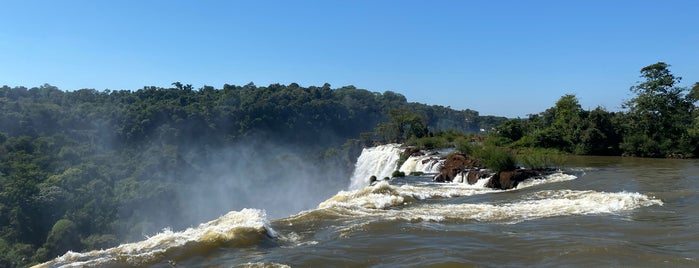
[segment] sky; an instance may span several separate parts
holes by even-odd
[[[327,82],[334,88],[350,85],[376,92],[392,91],[405,95],[408,101],[479,111],[481,115],[524,117],[544,111],[565,94],[575,94],[585,110],[600,106],[611,111],[620,110],[623,102],[633,97],[629,88],[639,82],[640,68],[661,61],[668,63],[674,75],[684,77],[680,86],[689,87],[699,80],[699,0],[625,1],[480,1],[476,0],[442,1],[335,0],[313,1],[247,1],[65,0],[61,1],[1,0],[0,6],[0,85],[34,87],[48,83],[64,90],[88,89],[135,90],[148,86],[170,87],[176,80],[197,88],[207,85],[222,88],[224,84],[243,85],[252,82],[259,86],[296,83],[302,86],[320,86]]]

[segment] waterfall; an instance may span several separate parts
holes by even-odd
[[[439,172],[444,163],[444,160],[437,156],[431,155],[426,156],[410,156],[402,165],[399,170],[407,174],[414,172],[421,172],[425,174],[435,174]]]
[[[375,176],[379,179],[386,177],[390,177],[393,172],[397,169],[397,162],[402,151],[400,148],[401,144],[388,144],[375,147],[364,148],[355,165],[355,169],[351,178],[350,189],[359,189],[370,184],[369,180],[371,176]]]

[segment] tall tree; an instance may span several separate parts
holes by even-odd
[[[688,89],[676,86],[682,78],[674,75],[669,71],[669,65],[663,62],[658,62],[641,69],[641,78],[646,79],[629,89],[638,95],[625,103],[623,107],[628,109],[624,139],[620,147],[626,155],[660,157],[671,154],[688,153],[681,143],[686,140],[688,127],[692,124],[692,113],[694,105],[690,98],[686,97]]]

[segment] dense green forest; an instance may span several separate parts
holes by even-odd
[[[519,148],[537,147],[557,149],[564,152],[585,155],[621,155],[628,156],[685,158],[699,156],[699,109],[696,104],[699,99],[699,81],[691,88],[677,86],[681,78],[672,74],[667,63],[660,62],[641,68],[641,81],[629,89],[635,96],[621,105],[626,111],[618,112],[610,112],[600,107],[589,111],[583,110],[575,95],[564,95],[556,102],[554,107],[538,114],[534,114],[525,119],[513,119],[497,127],[492,137],[498,145]]]
[[[177,229],[188,227],[236,208],[232,197],[250,195],[241,189],[246,182],[234,181],[224,174],[257,167],[255,173],[241,173],[261,183],[273,185],[286,176],[316,176],[327,185],[345,184],[362,144],[399,141],[448,129],[464,132],[477,132],[481,129],[489,129],[505,121],[503,117],[483,116],[472,110],[457,111],[449,108],[407,102],[405,96],[389,91],[377,93],[349,86],[332,89],[330,85],[302,87],[294,83],[287,85],[273,84],[265,87],[224,85],[221,90],[207,85],[199,89],[177,82],[171,88],[147,87],[137,90],[98,91],[91,89],[64,91],[49,85],[32,88],[3,86],[0,90],[0,253],[0,267],[21,266],[53,258],[69,250],[78,251],[110,247],[126,241],[139,240],[167,226]],[[207,213],[192,215],[193,211],[201,211],[191,200],[216,197],[215,190],[221,200],[207,206],[219,206]],[[331,166],[330,171],[318,167]]]

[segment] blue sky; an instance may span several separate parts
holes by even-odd
[[[618,111],[622,102],[632,97],[628,89],[638,81],[640,68],[659,61],[670,63],[673,74],[683,77],[681,86],[690,86],[699,79],[699,1],[331,1],[97,1],[0,1],[0,85],[33,87],[48,83],[65,90],[92,88],[99,90],[136,89],[151,85],[165,87],[176,81],[199,87],[209,85],[220,89],[225,83],[243,85],[251,81],[258,85],[298,83],[303,86],[330,84],[334,87],[350,85],[378,92],[389,90],[403,94],[411,101],[479,111],[483,115],[521,117],[550,108],[563,94],[576,94],[585,110],[599,106]]]

